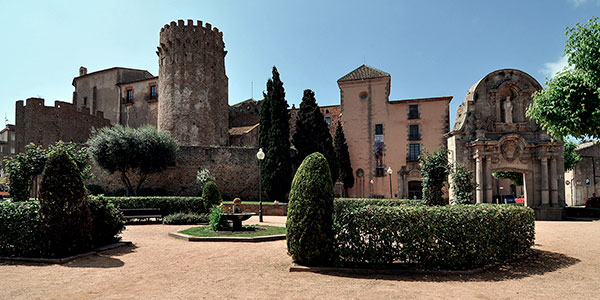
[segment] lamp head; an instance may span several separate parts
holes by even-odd
[[[388,166],[387,173],[390,175],[392,175],[393,171],[390,166],[389,168]]]
[[[265,158],[265,154],[262,149],[263,148],[259,148],[259,150],[256,155],[257,159],[262,160]]]

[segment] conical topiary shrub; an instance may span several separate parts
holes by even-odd
[[[219,191],[217,184],[213,181],[208,181],[204,186],[202,193],[202,197],[204,201],[205,205],[205,210],[210,212],[212,206],[217,205],[219,205],[222,201],[222,197]]]
[[[81,173],[71,156],[63,148],[50,153],[43,172],[40,187],[40,216],[50,256],[60,257],[80,253],[91,248],[91,216],[85,192],[85,188]]]
[[[287,226],[287,241],[288,251],[296,263],[304,265],[321,266],[330,264],[333,256],[333,242],[334,236],[332,227],[333,223],[333,189],[330,172],[327,160],[322,154],[316,152],[306,157],[297,171],[293,180],[289,197]]]

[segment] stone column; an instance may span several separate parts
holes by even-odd
[[[483,203],[484,200],[483,189],[484,180],[483,175],[483,171],[482,158],[478,156],[476,159],[476,181],[477,185],[476,192],[476,203]]]
[[[488,203],[492,203],[492,199],[493,195],[492,190],[492,161],[491,157],[487,157],[486,160],[485,181],[486,187],[485,185],[486,193],[486,198],[484,202]]]
[[[404,185],[404,175],[400,174],[398,174],[398,195],[399,199],[406,199]]]
[[[547,159],[549,158],[544,157],[540,159],[541,161],[540,173],[541,185],[541,205],[544,206],[549,206],[549,200],[548,179],[548,166]]]
[[[558,187],[557,166],[557,159],[552,157],[553,158],[549,158],[550,162],[550,173],[549,171],[550,179],[550,200],[552,204],[552,206],[560,206],[560,204],[558,200]]]

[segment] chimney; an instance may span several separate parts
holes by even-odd
[[[87,68],[83,66],[82,65],[79,69],[79,76],[83,76],[87,74]]]

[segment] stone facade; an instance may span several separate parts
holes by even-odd
[[[338,80],[341,98],[340,114],[349,150],[352,167],[355,173],[355,186],[348,191],[349,197],[366,197],[421,198],[421,175],[417,156],[424,150],[433,151],[445,146],[444,134],[449,131],[449,103],[453,97],[442,97],[402,100],[390,100],[391,76],[387,73],[369,66],[363,65]],[[386,172],[388,168],[392,169],[391,177]]]
[[[565,196],[566,203],[570,206],[578,206],[585,205],[587,198],[600,195],[600,184],[599,180],[600,176],[600,145],[596,142],[585,142],[587,143],[580,144],[575,151],[581,156],[581,161],[575,166],[573,170],[570,170],[565,173],[565,181],[564,185],[566,198]]]
[[[4,158],[16,154],[16,129],[15,125],[7,124],[5,128],[0,131],[0,177],[5,177],[4,170]]]
[[[59,141],[72,141],[76,143],[84,143],[89,138],[92,128],[101,128],[110,125],[110,121],[104,118],[102,111],[96,111],[95,115],[90,114],[87,107],[83,107],[81,111],[77,110],[75,105],[66,102],[56,101],[53,107],[44,106],[44,99],[36,98],[30,98],[25,101],[21,100],[16,102],[16,152],[22,152],[25,145],[32,142],[45,147]]]
[[[213,175],[225,200],[229,200],[238,197],[245,201],[251,201],[258,200],[258,162],[256,158],[257,148],[241,147],[221,147],[201,146],[187,147],[180,147],[176,165],[159,174],[154,174],[147,179],[144,185],[145,187],[162,188],[174,195],[184,195],[188,196],[201,195],[194,183],[197,171],[204,168],[208,169]],[[92,171],[95,177],[89,182],[103,186],[106,190],[113,191],[123,187],[118,174],[110,174],[94,165]]]
[[[158,95],[157,91],[158,83],[158,77],[152,77],[152,78],[120,83],[118,85],[120,92],[121,90],[120,113],[119,123],[123,125],[136,128],[147,125],[157,126],[158,104]]]
[[[207,23],[203,26],[201,20],[195,24],[189,19],[186,26],[182,20],[165,25],[160,32],[160,42],[157,53],[159,58],[159,71],[158,90],[160,97],[158,112],[158,129],[169,131],[181,146],[195,146],[206,145],[225,146],[229,144],[228,130],[229,126],[228,79],[225,73],[225,55],[223,35],[218,29]]]
[[[80,67],[79,76],[74,78],[72,83],[75,89],[73,96],[73,103],[80,112],[85,107],[90,114],[95,115],[99,111],[103,112],[105,117],[110,120],[111,124],[124,124],[122,112],[125,104],[123,99],[126,95],[119,84],[155,78],[150,72],[144,70],[116,67],[88,73],[86,67]],[[144,121],[139,121],[131,120],[132,123],[144,123]],[[141,92],[136,89],[134,92]],[[143,120],[147,117],[142,116]]]
[[[512,69],[502,69],[489,74],[472,86],[467,93],[465,100],[458,108],[456,122],[454,128],[447,136],[450,162],[463,164],[474,173],[478,186],[476,190],[476,203],[491,203],[497,190],[496,181],[492,179],[492,172],[511,171],[522,173],[524,177],[524,187],[525,205],[534,208],[539,219],[560,219],[565,202],[564,194],[564,167],[563,142],[554,142],[542,128],[525,116],[525,110],[532,102],[532,94],[541,89],[540,84],[529,75],[521,71]]]

